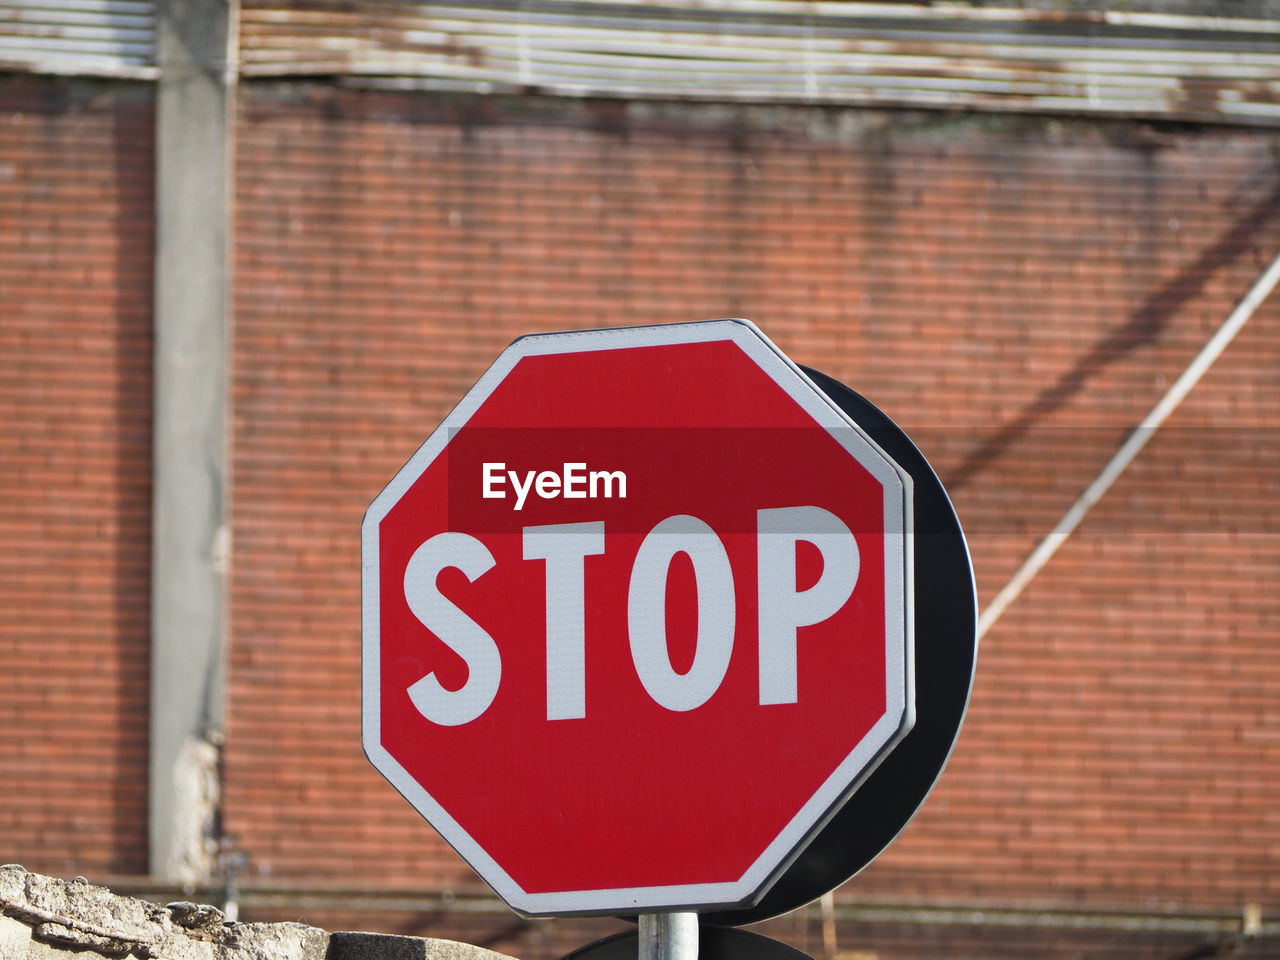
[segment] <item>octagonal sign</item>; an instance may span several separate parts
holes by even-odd
[[[743,320],[530,335],[509,346],[370,506],[363,524],[363,743],[373,764],[517,912],[538,915],[707,909],[753,903],[910,727],[914,709],[911,630],[911,482],[909,477],[756,328]]]

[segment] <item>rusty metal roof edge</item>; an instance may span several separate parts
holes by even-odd
[[[0,0],[0,68],[8,72],[152,80],[159,74],[155,64],[155,0]]]
[[[1053,9],[1033,7],[973,5],[957,2],[934,4],[879,2],[859,0],[821,0],[814,2],[799,0],[718,0],[714,8],[704,0],[560,0],[577,5],[602,7],[665,7],[698,11],[704,14],[717,9],[782,13],[795,13],[800,6],[806,13],[819,17],[887,18],[919,21],[944,20],[1071,25],[1131,26],[1152,29],[1211,31],[1225,29],[1230,31],[1280,33],[1280,20],[1253,18],[1107,9]],[[479,0],[478,5],[492,5],[493,0]]]
[[[153,65],[142,65],[121,63],[111,58],[90,58],[24,59],[11,56],[0,48],[0,73],[24,73],[36,75],[135,80],[153,82],[159,79],[159,68]]]
[[[448,4],[389,0],[365,0],[354,6],[315,0],[290,6],[287,1],[248,0],[243,6],[245,16],[290,19],[302,15],[325,17],[345,12],[365,17],[392,10],[404,17],[414,18],[414,11],[447,8],[474,11],[489,11],[502,15],[528,15],[543,11],[561,16],[592,15],[629,20],[638,14],[658,17],[679,14],[710,21],[758,17],[776,17],[821,23],[842,20],[869,22],[899,21],[905,25],[939,23],[1042,26],[1048,28],[1126,28],[1178,32],[1258,34],[1280,34],[1280,17],[1274,19],[1120,10],[1061,10],[1027,7],[973,5],[957,2],[934,4],[868,2],[841,0],[715,0],[712,4],[705,0],[537,0],[521,3],[516,0],[452,0]]]
[[[337,2],[333,0],[240,0],[238,58],[226,65],[230,74],[247,80],[327,77],[385,89],[535,91],[552,96],[1067,114],[1264,126],[1280,125],[1280,21],[1116,10],[1048,10],[972,4],[787,0],[474,0]],[[155,60],[155,0],[0,0],[0,70],[155,81],[165,68]]]
[[[830,93],[807,97],[765,96],[756,91],[718,91],[713,98],[696,92],[665,91],[661,95],[642,87],[601,89],[581,84],[524,85],[518,82],[444,77],[417,77],[351,73],[336,78],[342,87],[393,92],[431,92],[482,95],[540,95],[581,99],[593,98],[678,103],[756,104],[769,106],[820,107],[840,106],[881,110],[897,109],[980,114],[1066,116],[1088,119],[1099,119],[1170,122],[1243,127],[1280,128],[1280,102],[1269,111],[1249,109],[1247,104],[1228,112],[1189,107],[1160,110],[1152,109],[1150,102],[1114,101],[1107,104],[1092,104],[1080,98],[1026,98],[938,94],[928,98],[900,95],[886,90],[872,97]],[[288,79],[280,75],[251,78],[250,82]]]

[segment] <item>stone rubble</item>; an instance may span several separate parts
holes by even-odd
[[[209,905],[178,901],[164,906],[116,894],[78,877],[69,881],[33,873],[16,864],[0,866],[0,960],[511,960],[485,948],[450,941],[354,932],[332,933],[301,923],[227,922],[221,910]]]

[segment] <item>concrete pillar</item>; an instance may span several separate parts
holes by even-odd
[[[153,530],[151,623],[150,868],[153,875],[187,882],[205,877],[215,870],[226,667],[228,528],[228,436],[232,115],[235,88],[236,0],[159,0],[156,6],[157,85]]]

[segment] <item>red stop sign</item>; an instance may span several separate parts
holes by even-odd
[[[751,903],[912,724],[910,479],[749,322],[714,322],[526,336],[508,348],[371,505],[363,524],[363,742],[373,764],[515,910],[537,915],[706,908]]]

